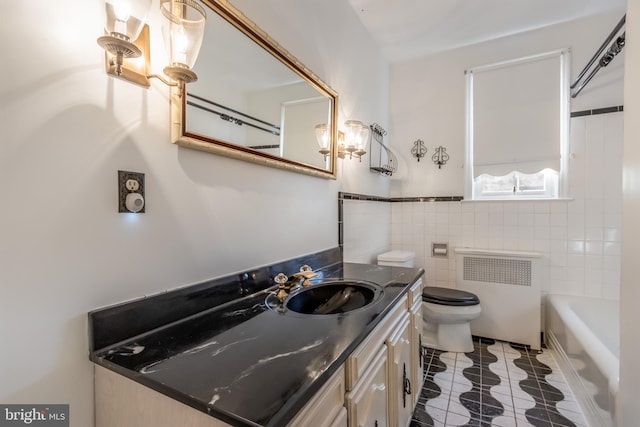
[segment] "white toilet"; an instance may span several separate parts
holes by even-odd
[[[426,286],[423,291],[423,345],[449,352],[470,352],[474,351],[470,327],[470,322],[479,316],[481,312],[480,302],[477,296],[473,293],[460,290],[440,287]]]
[[[422,297],[423,303],[423,345],[441,350],[452,352],[470,352],[474,351],[470,327],[470,322],[479,316],[481,312],[480,302],[477,296],[473,293],[460,290],[440,287],[426,286],[423,291]],[[405,267],[414,267],[415,252],[395,250],[378,255],[378,264]]]

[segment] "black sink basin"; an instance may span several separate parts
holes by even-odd
[[[337,281],[335,282],[326,282],[301,289],[291,294],[285,302],[286,308],[297,313],[321,315],[346,313],[355,310],[363,308],[376,301],[382,294],[382,290],[379,286],[372,283],[357,281]]]

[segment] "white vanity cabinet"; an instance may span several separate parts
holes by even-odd
[[[417,404],[419,393],[422,387],[424,379],[424,363],[422,353],[423,314],[422,295],[423,288],[422,283],[422,278],[417,283],[412,286],[409,294],[411,298],[410,319],[410,323],[412,347],[411,353],[412,377],[411,381],[412,389],[417,391],[412,394],[413,406]]]
[[[95,427],[174,427],[178,426],[199,427],[227,427],[231,425],[191,407],[104,367],[95,365]]]
[[[349,422],[349,427],[369,427],[398,426],[394,421],[396,412],[392,406],[391,402],[395,402],[395,391],[390,380],[391,373],[389,352],[387,343],[397,329],[408,317],[408,296],[404,295],[400,300],[352,354],[348,358],[346,364],[346,377],[347,393],[346,398]]]
[[[410,289],[346,361],[346,384],[347,392],[346,399],[350,427],[371,426],[391,426],[405,427],[409,425],[422,385],[423,375],[421,342],[422,328],[422,279],[419,279]],[[386,369],[384,388],[380,385],[383,369]],[[382,394],[386,394],[386,403],[376,400],[376,405],[370,404],[376,399],[382,399]],[[387,416],[382,416],[383,408]]]
[[[347,411],[345,407],[345,374],[344,367],[340,367],[333,375],[331,379],[325,384],[288,425],[290,427],[347,427]]]
[[[394,426],[390,421],[389,413],[387,385],[388,381],[388,362],[386,349],[382,347],[376,353],[372,362],[367,369],[352,391],[348,393],[346,397],[348,412],[349,427],[376,427]]]
[[[363,377],[364,373],[378,353],[380,349],[386,348],[385,343],[394,331],[401,319],[407,316],[408,310],[408,296],[404,295],[385,317],[380,321],[376,327],[346,360],[346,388],[348,392],[354,389],[356,385]]]

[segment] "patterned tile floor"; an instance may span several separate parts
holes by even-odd
[[[488,427],[492,426],[509,427],[533,426],[538,427],[587,427],[584,418],[553,357],[551,350],[545,349],[537,351],[521,346],[494,340],[474,337],[474,351],[470,353],[453,353],[427,348],[424,353],[425,371],[425,380],[410,427],[434,427],[467,426]]]

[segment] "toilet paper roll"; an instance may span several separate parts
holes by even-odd
[[[433,251],[434,254],[437,255],[446,255],[447,253],[447,249],[443,248],[434,248]]]

